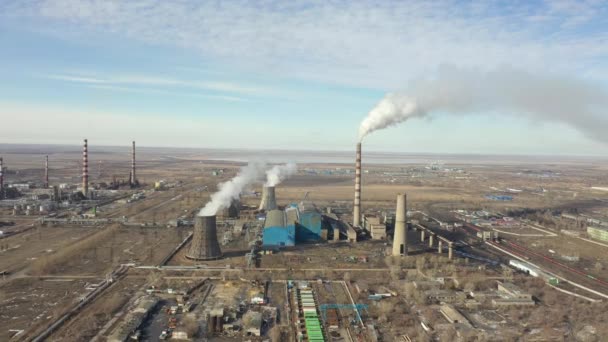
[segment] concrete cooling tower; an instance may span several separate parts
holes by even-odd
[[[218,259],[222,257],[222,253],[217,239],[216,216],[196,216],[191,246],[186,256],[187,258],[197,260],[207,260]]]
[[[275,187],[273,186],[264,186],[263,188],[262,199],[260,205],[259,210],[263,210],[268,211],[277,209],[276,199],[275,196]]]

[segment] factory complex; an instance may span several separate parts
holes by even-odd
[[[135,143],[106,163],[110,172],[92,171],[100,154],[84,140],[81,155],[66,168],[50,154],[41,159],[44,169],[19,171],[7,167],[14,156],[0,158],[0,242],[0,252],[7,260],[0,270],[7,280],[0,284],[5,305],[11,309],[0,323],[0,338],[34,341],[65,340],[73,336],[102,341],[161,340],[220,341],[412,341],[416,340],[461,341],[505,341],[526,331],[535,340],[564,334],[569,326],[560,324],[550,331],[528,329],[528,325],[541,326],[544,318],[534,317],[559,302],[545,293],[551,293],[571,304],[594,305],[604,300],[602,263],[590,264],[584,249],[561,248],[556,242],[561,234],[580,244],[605,242],[603,222],[567,213],[552,213],[541,216],[545,221],[556,220],[568,230],[543,227],[539,217],[500,209],[501,202],[486,197],[484,188],[468,204],[448,196],[442,203],[425,200],[416,192],[418,188],[436,192],[444,191],[418,182],[463,182],[457,191],[467,191],[463,168],[411,167],[364,166],[361,142],[356,145],[354,172],[343,172],[344,165],[311,172],[313,166],[297,168],[280,165],[243,166],[232,162],[211,161],[197,155],[140,157],[136,164]],[[273,175],[278,181],[269,184],[269,171],[283,169],[292,173]],[[530,324],[516,317],[514,309],[530,318]],[[23,297],[23,284],[32,289],[31,297]],[[482,207],[474,201],[487,200]],[[517,199],[527,195],[523,189]],[[54,301],[39,301],[50,296]],[[36,317],[30,327],[29,317]]]

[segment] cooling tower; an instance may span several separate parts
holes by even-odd
[[[216,216],[196,216],[191,246],[186,256],[187,258],[197,260],[207,260],[218,259],[222,257],[222,253],[217,239],[216,222]]]
[[[277,209],[276,199],[275,196],[275,187],[273,186],[264,186],[263,188],[262,199],[260,205],[259,210],[263,210],[268,211]]]
[[[395,223],[393,244],[392,255],[395,256],[407,255],[407,237],[406,214],[406,194],[397,194],[397,201]]]
[[[87,139],[84,139],[83,155],[83,159],[82,182],[83,180],[82,189],[83,195],[88,198],[88,185],[89,187],[88,178],[88,143]]]
[[[355,194],[353,212],[353,225],[357,227],[361,226],[360,222],[361,216],[360,209],[361,187],[361,145],[360,141],[357,145],[356,150],[355,178]]]

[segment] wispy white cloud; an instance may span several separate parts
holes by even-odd
[[[100,0],[35,0],[26,2],[16,1],[5,4],[4,16],[37,18],[54,29],[60,27],[102,31],[162,46],[178,46],[196,50],[210,60],[251,70],[269,72],[280,75],[354,85],[387,88],[402,85],[406,78],[429,72],[446,63],[467,67],[491,68],[505,64],[527,69],[549,69],[553,71],[579,72],[589,68],[588,61],[608,57],[607,31],[608,5],[603,1],[577,1],[573,0],[509,2],[482,0],[464,2],[456,0],[384,2],[367,1],[339,2],[314,1],[270,2],[236,1],[213,2],[148,0],[115,2]],[[231,92],[232,85],[204,84],[198,86],[222,88]],[[592,65],[599,72],[606,69],[606,65]],[[236,89],[247,92],[251,89]]]
[[[110,83],[107,81],[102,79],[91,77],[80,76],[66,75],[56,74],[53,74],[49,75],[44,75],[45,78],[62,81],[75,82],[82,83],[95,84]]]
[[[235,96],[221,95],[214,95],[195,93],[176,91],[169,91],[163,90],[137,87],[117,86],[113,85],[97,84],[88,84],[87,86],[88,88],[112,91],[135,93],[144,94],[157,94],[173,96],[216,99],[221,100],[233,102],[248,102],[249,100],[245,98]]]
[[[90,85],[106,85],[106,89],[111,86],[115,89],[149,91],[154,89],[140,87],[183,88],[187,88],[246,95],[266,95],[271,94],[276,91],[268,88],[245,85],[227,82],[186,80],[174,78],[143,75],[120,75],[98,76],[91,73],[85,75],[71,74],[46,74],[37,76],[50,79],[69,82],[82,83]],[[239,97],[226,95],[221,97],[228,99],[243,99]],[[209,94],[200,94],[206,96]]]

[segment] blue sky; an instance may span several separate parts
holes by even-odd
[[[386,92],[403,89],[415,79],[432,76],[443,64],[489,71],[503,65],[532,72],[553,73],[597,83],[600,87],[608,86],[608,4],[604,1],[397,1],[393,2],[341,1],[286,2],[282,1],[150,1],[2,0],[0,4],[0,114],[3,124],[12,127],[0,134],[0,143],[42,143],[77,144],[86,136],[92,144],[127,145],[133,139],[143,146],[160,146],[348,150],[356,143],[358,124]],[[385,151],[456,153],[553,154],[607,155],[608,147],[563,124],[533,121],[517,116],[483,114],[456,117],[439,113],[430,120],[411,120],[400,126],[375,132],[366,139],[366,149]]]

